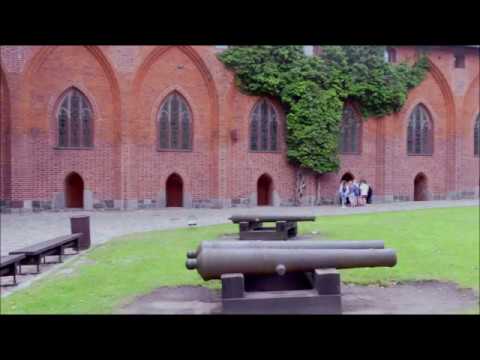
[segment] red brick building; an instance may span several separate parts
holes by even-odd
[[[286,161],[285,118],[278,103],[270,99],[262,99],[241,93],[234,84],[234,75],[216,57],[222,46],[2,46],[0,50],[1,177],[0,194],[2,208],[39,210],[70,207],[123,209],[166,206],[209,207],[247,206],[260,204],[287,205],[295,203],[297,170]],[[347,173],[367,180],[373,187],[375,201],[472,198],[479,196],[479,170],[478,143],[480,136],[479,47],[428,47],[427,53],[432,67],[427,78],[409,94],[406,104],[400,112],[384,118],[362,120],[354,105],[346,107],[341,148],[341,169],[336,173],[318,175],[306,173],[302,203],[312,205],[334,201],[340,179]],[[386,52],[386,61],[414,61],[421,49],[414,47],[397,47]],[[319,54],[318,48],[307,48],[313,54]]]

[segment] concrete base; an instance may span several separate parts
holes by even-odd
[[[372,202],[374,203],[378,201],[380,203],[389,203],[394,201],[394,196],[392,195],[372,195]]]
[[[248,206],[257,206],[257,193],[255,192],[253,194],[252,192],[248,198],[247,205]]]
[[[84,210],[125,210],[148,209],[160,209],[166,207],[164,195],[160,194],[155,199],[103,200],[95,200],[93,197],[93,192],[88,189],[84,191]],[[6,201],[0,202],[0,213],[19,213],[38,212],[52,210],[56,211],[67,210],[65,206],[65,195],[62,191],[54,194],[51,200],[26,200]],[[256,194],[254,193],[247,198],[221,199],[207,199],[191,201],[191,196],[186,196],[184,208],[200,208],[217,209],[237,207],[247,208],[256,206]],[[474,188],[456,192],[450,192],[447,194],[434,194],[430,200],[448,200],[479,199],[479,189]],[[408,195],[373,195],[372,200],[372,204],[413,201]],[[321,197],[318,204],[309,204],[314,201],[313,197],[307,198],[301,201],[303,206],[339,205],[338,198],[333,198]],[[295,205],[291,199],[284,199],[277,206],[293,207]]]
[[[92,210],[93,208],[94,203],[93,192],[90,190],[85,189],[83,195],[83,201],[84,209],[87,210]]]
[[[192,208],[193,206],[192,198],[191,194],[184,193],[183,200],[183,207],[186,208]]]
[[[273,204],[271,205],[276,206],[280,206],[281,202],[281,199],[279,195],[276,191],[273,191],[272,198],[272,202]]]
[[[157,207],[160,208],[166,207],[166,202],[165,193],[164,191],[157,194],[157,196],[156,201],[157,199]]]
[[[471,190],[466,190],[459,192],[449,192],[447,195],[446,199],[449,200],[469,199],[474,199],[479,197],[479,189],[469,189]]]
[[[65,207],[65,196],[64,192],[54,193],[52,204],[53,202],[53,208],[57,210],[64,209]]]
[[[228,314],[342,314],[340,273],[335,269],[316,269],[313,274],[305,273],[290,273],[291,278],[278,277],[279,288],[271,290],[269,284],[265,292],[260,285],[267,284],[271,277],[265,276],[262,282],[262,276],[252,277],[245,277],[242,273],[232,274],[225,274],[221,275],[223,313]],[[251,282],[255,291],[246,291],[248,288],[246,282]],[[280,284],[285,279],[284,285]],[[297,285],[296,280],[301,280]]]
[[[32,206],[32,200],[24,200],[23,202],[23,206],[24,210],[28,211],[32,211],[33,207]]]
[[[134,199],[127,199],[125,202],[125,209],[128,210],[133,210],[138,209],[138,200]]]
[[[113,200],[114,204],[114,209],[123,209],[123,200]]]
[[[325,314],[342,314],[341,295],[319,295],[316,290],[294,290],[292,291],[281,291],[245,293],[243,298],[223,299],[222,303],[223,307],[223,313],[228,314]]]
[[[315,196],[304,196],[301,200],[301,206],[314,206],[316,201]]]

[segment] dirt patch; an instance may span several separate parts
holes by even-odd
[[[221,313],[221,301],[219,291],[213,290],[200,286],[182,286],[180,287],[163,287],[158,289],[147,295],[139,297],[129,304],[121,308],[118,312],[120,314],[215,314]]]
[[[436,281],[420,281],[401,283],[389,287],[373,286],[365,286],[346,284],[342,284],[342,301],[344,314],[434,314],[461,313],[476,306],[479,300],[477,294],[471,289],[460,289],[456,284]],[[181,287],[166,287],[160,288],[149,294],[136,299],[131,303],[121,308],[117,313],[126,314],[221,314],[222,310],[220,292],[199,286],[183,286]]]
[[[471,289],[461,289],[455,283],[434,281],[419,281],[415,282],[406,282],[387,287],[375,286],[343,285],[342,290],[342,297],[344,312],[352,314],[436,314],[461,313],[477,305],[479,300],[477,294]]]

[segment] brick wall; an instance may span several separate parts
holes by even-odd
[[[0,67],[0,208],[6,207],[8,202],[11,198],[11,179],[10,168],[11,164],[10,145],[10,132],[9,109],[10,102],[6,79],[6,75]]]
[[[33,200],[33,207],[50,202],[54,205],[55,196],[64,191],[64,179],[72,170],[80,174],[97,207],[155,207],[164,205],[166,180],[171,173],[178,173],[183,179],[186,206],[235,206],[256,205],[257,180],[264,172],[272,178],[275,205],[291,205],[295,197],[296,169],[286,161],[285,117],[279,104],[273,101],[279,115],[279,152],[257,153],[249,151],[249,116],[259,98],[241,93],[235,86],[233,74],[215,57],[219,50],[212,46],[119,46],[83,47],[77,46],[37,47],[2,47],[1,112],[2,117],[1,198],[20,205]],[[452,48],[435,48],[429,52],[432,69],[424,82],[410,93],[405,105],[399,113],[382,119],[367,119],[362,126],[361,153],[354,155],[341,155],[341,167],[338,172],[317,176],[308,171],[305,176],[306,188],[303,204],[323,203],[334,201],[341,176],[348,171],[358,179],[364,178],[372,185],[378,200],[400,200],[413,199],[415,175],[424,173],[428,180],[428,190],[433,199],[478,196],[479,170],[478,157],[473,157],[473,123],[479,111],[479,62],[478,49],[466,50],[466,69],[454,69]],[[56,150],[56,112],[59,96],[72,85],[78,87],[90,100],[94,113],[94,148],[90,150]],[[193,116],[193,150],[188,152],[158,151],[156,147],[157,135],[156,121],[160,103],[173,91],[179,91],[188,102]],[[410,112],[417,103],[424,103],[431,115],[435,126],[433,156],[408,156],[406,149],[406,129]],[[397,48],[397,59],[411,61],[416,58],[416,49],[412,47]],[[6,136],[10,124],[11,138]]]

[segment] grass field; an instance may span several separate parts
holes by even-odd
[[[235,233],[239,228],[231,224],[134,234],[115,239],[88,252],[59,267],[52,273],[27,288],[1,299],[1,314],[61,314],[112,313],[117,307],[129,302],[136,296],[146,294],[161,286],[192,285],[202,285],[219,288],[219,281],[204,282],[195,271],[189,271],[184,267],[186,250],[194,250],[201,240],[214,239],[225,233]],[[461,287],[479,289],[479,207],[466,207],[462,208],[445,208],[410,211],[321,217],[316,222],[300,224],[300,232],[305,233],[317,232],[322,238],[362,240],[375,239],[384,240],[387,247],[396,249],[398,258],[397,267],[347,270],[342,271],[342,281],[361,283],[384,283],[411,280],[432,279],[457,282]],[[65,272],[66,268],[71,268],[70,273]]]

